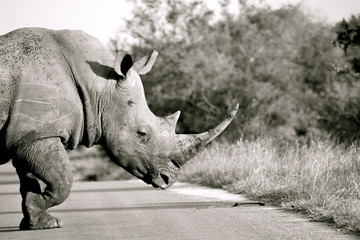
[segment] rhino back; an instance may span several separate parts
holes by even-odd
[[[13,31],[0,37],[0,114],[1,142],[6,144],[6,148],[12,147],[10,145],[32,132],[34,137],[44,137],[59,136],[69,141],[70,134],[80,136],[83,113],[82,105],[75,82],[71,73],[71,69],[63,55],[62,47],[56,39],[56,32],[50,30],[37,28],[26,28]],[[39,134],[43,136],[35,136]]]

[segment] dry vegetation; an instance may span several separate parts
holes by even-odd
[[[234,193],[242,193],[254,199],[261,200],[293,210],[303,212],[316,221],[325,221],[334,223],[339,227],[355,232],[360,232],[360,165],[359,156],[360,150],[354,146],[347,147],[335,145],[328,141],[318,141],[305,144],[282,142],[271,140],[259,140],[250,142],[241,140],[235,144],[215,143],[185,166],[179,180],[225,189]]]

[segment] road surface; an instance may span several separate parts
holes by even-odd
[[[236,203],[241,203],[249,201],[240,195],[233,195],[220,190],[215,190],[188,184],[178,183],[168,190],[157,190],[137,180],[104,182],[75,182],[70,196],[65,203],[52,209],[50,213],[62,219],[64,227],[60,229],[33,231],[18,231],[18,225],[22,217],[20,204],[21,200],[18,190],[19,186],[17,178],[11,165],[0,166],[0,239],[55,239],[151,239],[291,239],[360,239],[355,236],[345,234],[325,224],[311,222],[305,217],[269,206],[247,205],[232,206]]]

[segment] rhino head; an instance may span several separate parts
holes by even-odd
[[[218,126],[206,132],[199,134],[176,134],[175,131],[177,121],[180,115],[179,111],[167,117],[157,117],[152,113],[147,104],[142,83],[139,75],[145,74],[149,72],[153,65],[158,53],[154,51],[150,57],[143,57],[134,63],[131,56],[123,52],[118,52],[114,65],[114,70],[120,77],[112,91],[110,102],[103,113],[102,118],[103,126],[103,139],[104,145],[109,155],[113,160],[117,164],[138,178],[149,184],[165,189],[171,186],[175,181],[181,167],[223,131],[233,119],[238,109],[238,104],[232,112]]]

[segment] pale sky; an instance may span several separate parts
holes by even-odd
[[[24,0],[0,0],[0,35],[21,27],[44,27],[54,29],[80,29],[96,37],[105,44],[107,43],[109,38],[114,36],[121,24],[124,23],[123,19],[131,13],[132,6],[131,1],[121,0]],[[348,18],[351,14],[360,14],[360,0],[266,0],[264,1],[276,8],[286,3],[296,3],[303,2],[306,8],[310,10],[322,19],[325,19],[331,23],[336,23],[344,18]],[[214,6],[215,0],[210,0],[210,6]]]

